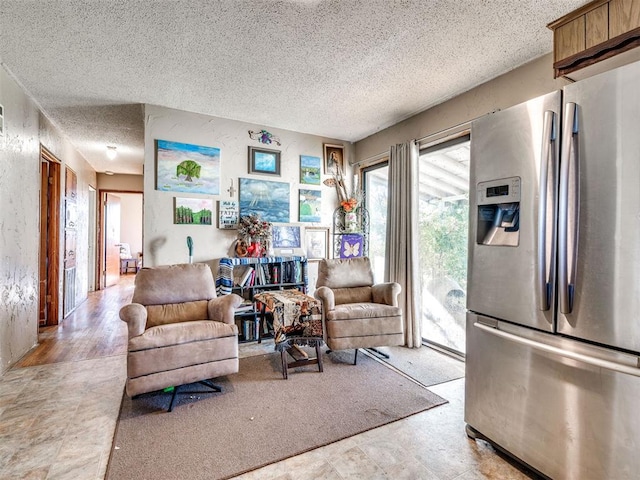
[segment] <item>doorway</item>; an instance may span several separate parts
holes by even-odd
[[[99,238],[99,268],[100,274],[98,280],[99,289],[103,289],[118,283],[122,274],[135,273],[142,257],[143,192],[100,190],[99,196],[100,200]],[[128,262],[120,261],[127,256]],[[123,265],[127,267],[123,272]],[[125,249],[128,254],[123,254]]]
[[[88,226],[89,231],[88,240],[88,291],[91,292],[96,290],[96,275],[97,251],[96,247],[97,241],[97,194],[96,189],[89,185],[89,189]]]
[[[61,162],[46,149],[41,146],[40,227],[39,270],[39,326],[51,326],[59,324],[59,296],[60,240],[60,217],[61,195],[60,186]]]
[[[470,136],[464,136],[438,144],[420,151],[419,164],[419,235],[421,326],[423,341],[463,356],[466,350],[465,343],[466,290],[469,193]]]

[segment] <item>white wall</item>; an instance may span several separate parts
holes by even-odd
[[[142,252],[143,230],[143,194],[138,194],[116,193],[115,195],[121,198],[121,215],[120,238],[120,242],[129,244],[131,249],[132,256],[135,258],[138,252]]]
[[[474,119],[491,112],[509,107],[561,88],[568,83],[565,79],[553,79],[552,54],[548,54],[525,65],[481,85],[469,91],[355,143],[354,161],[363,161],[380,154],[388,152],[391,145],[425,137]]]
[[[5,133],[0,139],[0,203],[3,207],[0,211],[0,374],[4,373],[38,342],[39,278],[39,263],[40,161],[40,143],[50,150],[62,163],[60,183],[62,193],[65,186],[65,166],[69,165],[77,174],[78,182],[77,212],[79,224],[77,230],[77,248],[76,305],[86,298],[88,285],[88,214],[88,184],[96,185],[95,172],[56,127],[40,114],[36,105],[4,69],[0,67],[0,104],[4,105]],[[59,249],[60,280],[63,276],[64,233],[64,205],[60,205],[60,216],[61,233]],[[59,317],[62,321],[62,281],[58,287],[60,292]]]
[[[0,229],[0,374],[4,372],[37,342],[38,326],[38,304],[39,198],[40,179],[39,168],[39,121],[37,108],[4,69],[0,68],[0,103],[4,108],[4,136],[0,136]]]
[[[236,121],[175,110],[149,105],[145,105],[144,223],[144,265],[149,266],[188,262],[187,236],[192,236],[194,243],[194,261],[211,263],[215,268],[215,259],[228,255],[229,248],[236,236],[236,231],[222,231],[213,226],[173,225],[173,200],[175,196],[209,197],[215,201],[230,198],[228,190],[232,178],[235,190],[233,199],[238,199],[238,177],[259,178],[272,181],[288,182],[291,188],[290,199],[290,218],[293,223],[298,221],[299,155],[323,156],[323,143],[345,144],[345,160],[348,162],[353,153],[352,145],[342,141]],[[155,190],[155,139],[221,148],[221,195],[193,195]],[[279,138],[282,146],[268,146],[281,151],[281,176],[248,175],[248,146],[265,146],[249,138],[248,130],[259,130],[264,128]],[[302,188],[322,190],[322,223],[309,225],[330,226],[332,212],[338,205],[335,190],[324,185],[316,186],[302,185]]]

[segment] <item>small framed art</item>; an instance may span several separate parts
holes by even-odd
[[[335,174],[338,170],[342,173],[344,173],[344,146],[340,145],[324,144],[324,154],[325,170],[325,174]]]
[[[234,200],[224,200],[218,201],[218,229],[237,229],[239,220],[239,209],[238,202]]]
[[[212,225],[213,209],[213,200],[206,198],[192,198],[174,197],[174,224],[205,225]]]
[[[321,159],[318,157],[304,155],[300,155],[300,184],[316,185],[320,185],[321,175]]]
[[[249,164],[248,173],[266,174],[280,176],[281,151],[248,146]]]
[[[291,224],[272,224],[272,246],[276,255],[304,255],[303,228],[301,225]]]
[[[340,258],[344,259],[348,258],[359,257],[363,256],[363,238],[362,234],[353,233],[355,234],[342,234],[340,241]]]
[[[309,261],[310,260],[317,260],[329,258],[329,228],[323,227],[307,227],[305,230],[305,253]]]
[[[299,222],[321,222],[321,191],[317,190],[303,189],[299,189]]]

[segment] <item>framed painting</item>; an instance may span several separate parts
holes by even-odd
[[[317,190],[303,189],[299,189],[299,222],[321,222],[321,191]]]
[[[324,144],[324,154],[325,170],[325,174],[334,174],[338,171],[344,174],[344,146],[340,145]]]
[[[305,254],[310,261],[329,258],[329,228],[323,227],[307,227],[305,230]]]
[[[363,256],[363,236],[360,234],[345,234],[341,236],[340,243],[340,258],[343,259],[350,258],[359,257]]]
[[[239,195],[240,217],[254,214],[259,216],[263,220],[271,222],[287,223],[290,222],[290,188],[289,183],[271,181],[249,178],[239,178]]]
[[[301,225],[288,223],[286,224],[272,224],[272,244],[274,252],[277,256],[282,255],[296,255],[294,254],[304,255],[303,228]]]
[[[193,225],[212,225],[213,211],[213,200],[206,198],[192,198],[174,197],[174,224]]]
[[[321,160],[319,157],[300,155],[300,184],[316,185],[320,185],[321,177]]]
[[[156,168],[156,190],[167,191],[216,195],[220,194],[220,148],[201,146],[162,140],[155,140]]]
[[[281,151],[248,146],[249,154],[249,164],[248,173],[266,174],[280,176]]]

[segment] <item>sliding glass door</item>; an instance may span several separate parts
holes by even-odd
[[[371,260],[374,272],[374,276],[376,283],[384,281],[387,216],[388,188],[388,163],[386,162],[362,169],[362,177],[366,207],[369,212],[370,218],[369,255]]]
[[[421,150],[419,161],[419,240],[422,332],[423,340],[458,353],[465,353],[465,323],[468,219],[469,213],[469,180],[470,142],[468,136]]]

